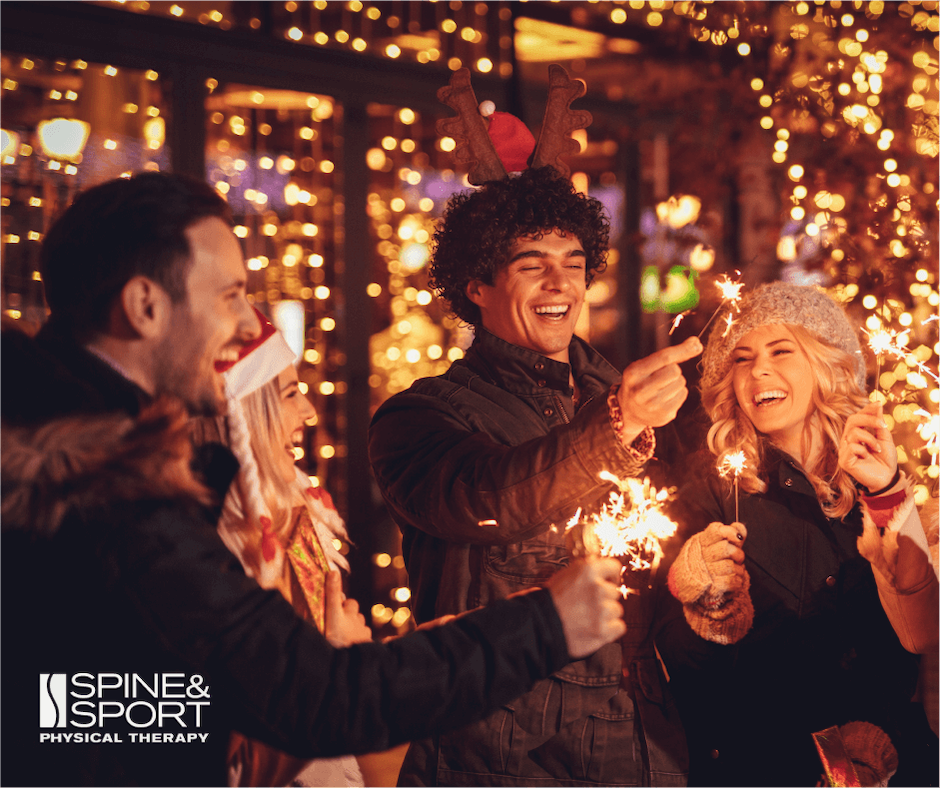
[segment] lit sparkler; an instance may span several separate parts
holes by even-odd
[[[880,363],[883,356],[888,355],[904,360],[908,367],[913,367],[924,376],[932,379],[936,384],[940,385],[940,376],[908,349],[907,345],[911,329],[907,329],[898,332],[882,326],[872,331],[861,329],[868,337],[869,348],[875,353],[879,365],[876,386],[880,377]]]
[[[745,284],[738,280],[732,280],[725,273],[715,281],[715,284],[721,294],[722,299],[715,311],[703,327],[698,336],[700,338],[725,304],[730,304],[735,307],[735,312],[739,312],[740,308],[739,303],[742,297],[741,292]],[[731,313],[727,317],[727,323],[726,334],[730,329],[733,319]],[[741,271],[734,271],[739,277]]]
[[[917,426],[916,431],[925,441],[924,449],[930,454],[932,466],[938,464],[938,451],[940,451],[940,447],[938,447],[938,436],[940,436],[940,414],[936,413],[932,414],[922,408],[915,411],[915,415],[925,420]]]
[[[617,485],[619,492],[611,492],[609,501],[598,513],[583,517],[580,508],[567,524],[566,532],[580,526],[580,539],[587,554],[618,557],[628,559],[621,575],[626,573],[628,567],[635,570],[650,569],[654,573],[663,555],[661,541],[675,534],[678,525],[661,510],[670,495],[670,490],[653,488],[648,478],[642,481],[634,478],[621,479],[604,470],[599,477]],[[624,598],[632,591],[622,584],[620,590]]]
[[[740,475],[746,467],[746,459],[744,451],[738,451],[724,455],[718,466],[718,472],[721,477],[726,477],[730,474],[733,474],[733,483],[735,506],[735,522],[739,522],[739,485],[738,480]]]

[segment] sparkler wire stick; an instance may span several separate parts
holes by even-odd
[[[725,477],[730,473],[733,473],[733,485],[735,508],[735,522],[739,522],[739,476],[746,466],[746,460],[744,451],[738,451],[724,456],[719,464],[718,469],[720,476]]]

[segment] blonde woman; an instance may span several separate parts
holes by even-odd
[[[277,590],[292,604],[297,614],[317,627],[336,648],[370,640],[372,635],[355,601],[343,598],[341,572],[348,572],[349,564],[333,542],[347,534],[327,492],[311,485],[310,479],[295,466],[293,448],[302,436],[306,421],[316,413],[299,386],[294,354],[278,331],[258,312],[262,327],[261,337],[243,349],[237,361],[224,372],[230,412],[213,425],[239,460],[241,470],[225,501],[218,529],[223,542],[262,587]],[[350,756],[306,762],[235,733],[229,748],[229,785],[253,785],[360,786],[364,784],[356,759]]]
[[[813,785],[824,771],[812,734],[838,725],[862,785],[885,784],[897,770],[898,784],[927,784],[936,778],[936,741],[919,706],[910,703],[917,675],[917,658],[905,652],[881,606],[871,564],[858,552],[864,511],[897,507],[907,498],[907,479],[897,469],[897,453],[878,406],[870,404],[864,390],[865,367],[857,337],[840,306],[816,289],[775,283],[753,290],[730,315],[734,319],[712,331],[702,361],[702,403],[712,421],[707,441],[711,457],[701,478],[679,494],[680,521],[690,535],[669,573],[669,588],[680,605],[658,642],[685,725],[690,749],[690,783],[710,785]],[[742,451],[746,463],[735,481],[731,472],[723,479],[717,471],[728,457]]]

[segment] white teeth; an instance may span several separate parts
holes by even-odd
[[[562,315],[567,313],[569,307],[566,305],[552,305],[548,306],[538,306],[533,309],[537,314],[556,315]]]
[[[754,397],[754,404],[759,405],[770,400],[781,400],[787,397],[787,392],[780,390],[769,390],[767,391],[759,392]]]
[[[217,354],[216,360],[222,362],[232,362],[238,360],[238,350],[233,348],[228,349],[224,349]]]

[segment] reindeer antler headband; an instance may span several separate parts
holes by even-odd
[[[438,90],[437,95],[440,101],[458,112],[457,116],[439,120],[436,127],[439,134],[453,137],[456,143],[455,154],[458,162],[469,164],[468,181],[475,185],[506,178],[508,173],[494,145],[470,83],[470,71],[462,67],[452,75],[449,85]],[[569,109],[571,102],[585,94],[586,88],[582,81],[570,79],[563,66],[554,64],[549,67],[549,92],[541,131],[529,163],[531,167],[551,166],[564,177],[569,177],[570,169],[559,157],[579,152],[578,143],[569,136],[573,131],[589,126],[593,120],[589,111]]]

